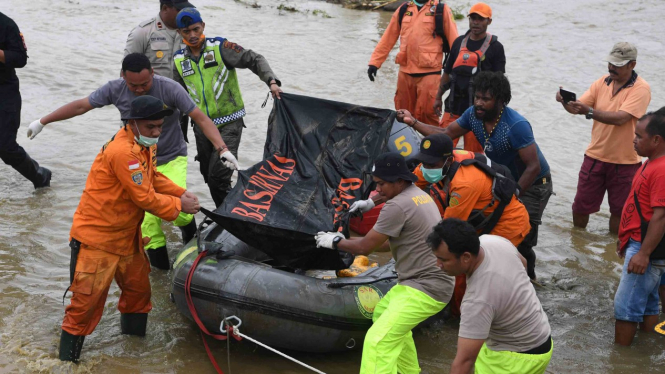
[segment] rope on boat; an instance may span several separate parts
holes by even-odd
[[[258,341],[240,332],[239,328],[242,322],[237,316],[231,316],[226,318],[221,322],[220,326],[220,330],[222,334],[228,333],[224,326],[229,326],[229,332],[235,335],[236,339],[243,338],[252,342],[275,353],[312,371],[321,374],[327,374],[319,370],[281,352]],[[235,325],[228,322],[230,320],[235,320],[239,322]]]

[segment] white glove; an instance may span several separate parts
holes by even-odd
[[[240,167],[237,160],[233,154],[228,150],[226,150],[226,151],[220,154],[220,159],[226,167],[227,167],[233,170],[238,170],[241,168]]]
[[[358,210],[361,212],[359,213],[365,213],[369,211],[375,207],[375,205],[374,201],[370,198],[371,199],[357,201],[352,204],[349,210],[350,214]]]
[[[320,247],[326,248],[333,249],[333,239],[337,237],[345,238],[343,234],[339,232],[318,232],[315,236],[317,248],[322,248]]]
[[[30,139],[34,139],[42,130],[44,126],[41,122],[41,119],[33,121],[29,126],[28,130],[27,135]]]

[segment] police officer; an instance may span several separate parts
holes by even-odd
[[[143,22],[133,29],[128,36],[124,52],[125,56],[131,53],[140,53],[146,55],[149,59],[156,74],[173,79],[173,56],[175,52],[185,47],[179,34],[176,29],[175,18],[180,10],[187,7],[195,7],[186,0],[160,0],[160,11],[157,16]],[[180,125],[185,141],[188,142],[187,130],[188,122],[188,116],[182,115],[180,118]]]
[[[182,84],[187,90],[199,109],[208,115],[218,128],[221,135],[225,140],[227,148],[217,148],[208,140],[198,128],[194,128],[201,173],[207,183],[216,206],[220,206],[228,193],[233,172],[218,155],[229,150],[236,158],[244,125],[243,118],[246,113],[238,82],[236,68],[248,68],[258,76],[269,87],[273,97],[279,99],[281,82],[277,79],[265,58],[252,50],[246,49],[221,37],[205,38],[204,33],[205,25],[199,12],[193,8],[186,8],[178,13],[176,20],[178,31],[182,36],[187,48],[178,51],[174,57],[174,79]]]
[[[50,170],[40,166],[36,161],[32,159],[16,141],[17,132],[20,125],[20,114],[22,102],[19,87],[19,81],[14,69],[24,67],[27,62],[27,50],[22,34],[14,21],[0,12],[0,157],[4,163],[12,167],[27,179],[31,181],[35,188],[46,187],[50,185],[51,174]]]
[[[133,29],[128,36],[124,52],[125,56],[131,53],[141,53],[147,55],[156,74],[173,79],[173,54],[186,46],[182,42],[182,38],[177,31],[175,19],[179,11],[187,7],[195,7],[186,0],[160,0],[160,11],[157,16],[143,22]]]

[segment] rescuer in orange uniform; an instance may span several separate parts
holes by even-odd
[[[74,215],[71,236],[72,259],[70,267],[72,299],[65,311],[61,336],[59,358],[64,361],[78,362],[84,338],[93,332],[101,318],[111,281],[115,279],[122,292],[117,306],[121,314],[121,329],[123,334],[144,336],[147,323],[147,314],[151,309],[151,291],[149,279],[150,265],[143,248],[141,225],[145,211],[171,222],[182,212],[193,214],[199,211],[199,204],[196,196],[175,184],[162,174],[156,171],[156,144],[162,130],[163,118],[172,114],[173,110],[165,106],[161,100],[145,95],[133,99],[127,124],[108,142],[104,145],[92,165],[80,203]]]
[[[475,227],[475,221],[484,219],[493,213],[499,204],[494,203],[494,198],[492,190],[493,179],[484,172],[473,165],[459,165],[453,175],[449,175],[454,164],[466,159],[474,159],[474,153],[460,150],[453,151],[453,142],[446,134],[435,134],[425,137],[421,143],[420,151],[417,157],[422,162],[413,173],[419,178],[415,185],[431,194],[437,204],[443,205],[442,218],[457,218],[468,221]],[[518,246],[529,232],[531,228],[528,213],[525,207],[514,195],[489,233],[509,239],[513,245]],[[455,277],[455,286],[451,302],[451,311],[454,316],[460,316],[460,307],[466,288],[466,276],[462,274]],[[471,218],[476,216],[475,220]]]
[[[370,80],[374,81],[377,71],[382,65],[399,37],[401,46],[394,62],[400,65],[397,84],[397,88],[394,100],[396,109],[406,109],[429,124],[437,126],[440,120],[433,108],[435,98],[439,85],[444,54],[444,50],[449,51],[452,44],[458,36],[457,28],[450,8],[447,4],[437,10],[439,0],[431,0],[421,4],[413,1],[404,4],[395,11],[386,30],[374,51],[369,62],[368,75]]]

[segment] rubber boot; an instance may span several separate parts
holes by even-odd
[[[62,330],[61,334],[59,356],[60,361],[68,361],[78,363],[80,356],[85,336],[77,336],[70,334],[66,331]]]
[[[121,324],[121,334],[133,335],[137,336],[144,337],[146,333],[148,314],[146,313],[128,313],[124,314],[121,314],[120,320]]]
[[[51,172],[48,168],[40,167],[38,163],[27,155],[24,161],[14,167],[19,173],[32,182],[35,189],[45,187],[49,187],[51,178]]]
[[[163,246],[158,248],[152,249],[146,249],[151,265],[156,268],[163,270],[170,270],[170,265],[169,258],[166,246]]]
[[[196,221],[194,217],[192,217],[192,220],[188,225],[179,227],[181,231],[182,235],[183,244],[186,244],[190,242],[195,236],[197,232],[197,226]]]

